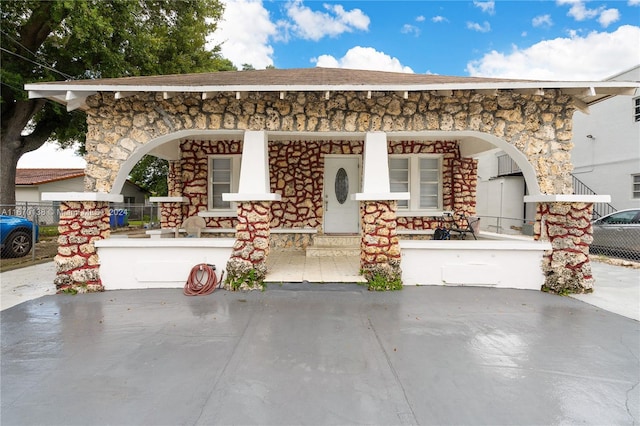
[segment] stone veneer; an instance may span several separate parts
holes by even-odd
[[[362,227],[361,252],[361,268],[366,279],[371,282],[375,275],[382,275],[386,281],[392,281],[401,278],[400,262],[401,258],[399,240],[396,234],[396,215],[397,201],[366,201],[361,203],[361,223]]]
[[[446,97],[430,91],[408,93],[406,98],[393,92],[333,92],[327,100],[323,92],[253,92],[238,100],[234,93],[220,92],[204,99],[198,94],[178,94],[165,100],[161,93],[142,93],[116,100],[113,93],[99,93],[87,99],[87,122],[85,187],[87,191],[110,192],[123,163],[150,141],[183,130],[198,132],[209,130],[256,130],[290,132],[314,132],[320,135],[324,132],[362,132],[477,131],[502,139],[523,153],[533,167],[542,194],[572,194],[570,154],[572,131],[572,115],[576,108],[571,97],[558,90],[545,90],[543,95],[518,93],[504,90],[492,95],[469,90],[459,90]],[[451,179],[454,208],[471,206],[475,189],[470,185],[459,184],[474,167],[470,160],[454,159],[451,165],[455,170]],[[183,180],[183,196],[199,197],[199,202],[186,207],[188,216],[195,214],[206,204],[206,175],[197,175],[183,163],[181,173]],[[404,219],[398,226],[425,227],[424,219]],[[555,244],[553,249],[563,256],[581,258],[582,251],[570,252]],[[560,263],[551,261],[550,265],[558,277],[563,276]],[[283,214],[274,217],[287,221],[287,207],[277,210]],[[307,212],[317,216],[318,211],[312,200]],[[205,157],[195,160],[200,168],[207,166]],[[467,199],[456,206],[455,192]],[[225,219],[224,227],[235,224],[234,219]],[[276,176],[276,188],[282,182]],[[239,142],[235,152],[242,152]],[[286,192],[288,183],[283,178]]]
[[[282,100],[277,92],[250,93],[244,99],[236,99],[234,93],[220,93],[203,100],[199,94],[177,94],[169,99],[163,99],[162,94],[138,94],[117,100],[112,93],[99,93],[86,99],[88,129],[86,141],[86,191],[109,192],[122,164],[135,151],[151,140],[182,130],[256,130],[298,132],[323,132],[414,131],[435,130],[442,131],[469,130],[487,133],[507,141],[524,153],[536,172],[541,192],[547,194],[568,194],[572,192],[570,172],[572,168],[570,161],[572,114],[576,110],[571,97],[556,90],[545,90],[544,95],[524,94],[506,91],[492,95],[460,90],[449,96],[441,96],[433,92],[410,92],[406,99],[396,93],[372,92],[370,99],[365,92],[334,92],[327,100],[321,92],[288,92]]]
[[[343,141],[339,140],[317,141],[269,141],[269,160],[272,192],[281,194],[282,200],[271,203],[271,228],[313,228],[321,231],[323,219],[323,198],[324,160],[326,155],[344,154],[363,155],[363,141]],[[179,179],[181,186],[170,183],[170,195],[187,197],[189,202],[185,204],[162,203],[162,227],[177,227],[182,219],[208,209],[207,200],[208,156],[238,154],[241,147],[240,141],[218,141],[186,140],[181,145],[183,159],[169,171],[180,170]],[[475,215],[475,204],[477,173],[475,159],[461,158],[457,141],[437,141],[431,142],[409,141],[394,141],[389,144],[389,154],[439,154],[443,156],[443,209]],[[434,229],[438,221],[432,217],[398,217],[398,229]],[[237,222],[235,218],[229,217],[206,217],[207,226],[215,228],[234,228]],[[276,243],[279,247],[286,246],[291,247],[291,242],[298,242],[303,246],[308,243],[308,237],[300,237]]]
[[[593,204],[586,203],[553,202],[555,203],[538,203],[536,216],[535,239],[549,239],[553,249],[545,254],[543,262],[543,271],[546,277],[543,289],[558,293],[587,293],[592,291],[594,280],[589,259],[589,247],[592,242],[592,228],[591,221]]]
[[[236,228],[236,239],[231,256],[226,269],[227,274],[226,289],[243,290],[261,288],[267,269],[266,262],[269,251],[270,225],[270,202],[244,202],[238,204],[238,222]]]
[[[108,238],[110,234],[110,212],[109,203],[103,202],[61,202],[60,207],[60,217],[58,229],[59,233],[58,242],[58,252],[54,259],[56,265],[57,275],[54,281],[58,292],[64,292],[68,291],[75,292],[102,291],[103,287],[99,277],[99,260],[93,243],[98,240]]]

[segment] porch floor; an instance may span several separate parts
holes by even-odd
[[[270,283],[300,282],[306,281],[316,283],[355,283],[366,282],[365,278],[359,274],[360,261],[359,256],[343,256],[335,257],[329,256],[307,257],[304,251],[283,250],[271,249],[267,261],[268,271],[265,282]]]

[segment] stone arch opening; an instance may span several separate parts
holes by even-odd
[[[511,143],[494,135],[478,131],[470,131],[429,131],[407,132],[388,132],[386,136],[390,139],[415,138],[436,139],[455,139],[460,141],[462,146],[461,149],[467,152],[474,152],[474,145],[485,146],[488,144],[503,151],[508,154],[519,167],[522,172],[525,181],[530,195],[541,195],[540,186],[536,172],[526,155]],[[465,152],[460,153],[465,157]]]
[[[183,130],[167,134],[151,140],[138,148],[121,164],[116,178],[113,183],[110,193],[119,195],[132,169],[145,155],[158,148],[164,145],[179,141],[184,138],[197,138],[199,137],[206,138],[226,136],[237,137],[242,137],[243,131],[201,130]],[[177,157],[175,160],[180,159]]]

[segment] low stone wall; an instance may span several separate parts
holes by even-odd
[[[108,238],[110,234],[110,208],[107,202],[61,202],[60,207],[60,216],[58,228],[59,233],[58,242],[58,253],[55,257],[57,275],[54,281],[58,292],[75,292],[102,291],[103,287],[99,275],[99,268],[100,264],[94,243],[99,240]]]

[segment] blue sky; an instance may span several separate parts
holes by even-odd
[[[222,54],[240,68],[246,63],[260,70],[270,65],[280,68],[304,68],[318,66],[462,76],[475,76],[561,80],[602,80],[640,64],[640,0],[600,1],[559,0],[558,1],[321,1],[223,0],[226,10],[218,31],[211,37],[211,45],[222,44]],[[53,144],[47,144],[38,150],[24,155],[19,162],[18,167],[84,167],[84,160],[74,154],[74,149],[61,150]]]
[[[526,78],[589,80],[603,79],[640,63],[640,0],[623,1],[316,1],[224,0],[226,11],[218,32],[212,38],[212,43],[222,44],[222,54],[239,66],[248,63],[259,69],[272,65],[278,68],[293,68],[321,66],[374,69],[463,76],[474,75]]]

